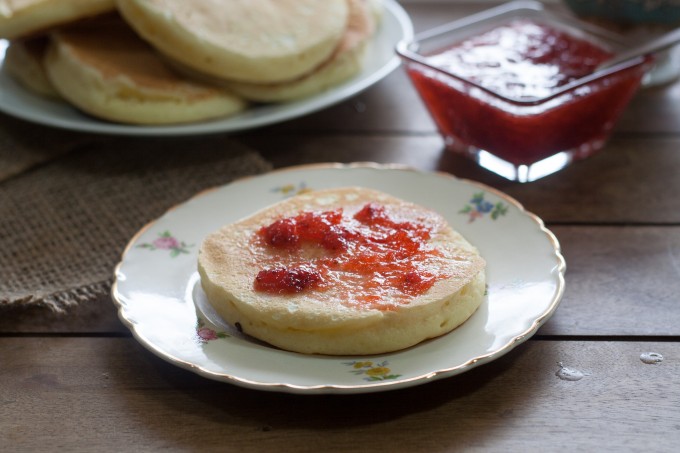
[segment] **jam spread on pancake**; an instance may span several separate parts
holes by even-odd
[[[308,266],[300,266],[289,268],[280,267],[264,270],[259,272],[255,282],[255,286],[257,290],[265,292],[282,293],[293,293],[300,292],[307,289],[318,287],[321,282],[321,274],[316,270]]]
[[[434,265],[441,253],[429,243],[431,232],[424,222],[397,219],[390,216],[384,206],[369,202],[353,215],[346,215],[342,209],[318,212],[303,211],[295,216],[280,219],[258,230],[255,240],[259,245],[272,253],[271,266],[259,271],[254,283],[254,290],[274,294],[292,294],[307,291],[323,291],[333,285],[345,285],[362,304],[378,306],[384,295],[397,293],[406,296],[416,296],[425,292],[438,280],[448,277],[444,270]],[[407,301],[409,297],[403,297],[399,300]]]

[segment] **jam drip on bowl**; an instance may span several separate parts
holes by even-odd
[[[351,299],[360,304],[389,309],[389,304],[382,303],[386,295],[403,303],[411,297],[422,294],[432,287],[436,281],[450,276],[440,267],[434,264],[441,258],[441,253],[429,243],[432,232],[425,222],[404,221],[390,216],[384,206],[374,203],[368,203],[352,215],[348,215],[341,209],[316,212],[304,211],[294,216],[279,219],[259,229],[255,236],[255,243],[270,253],[272,265],[259,271],[254,282],[255,291],[273,294],[293,294],[312,291],[326,291],[332,288],[351,291]]]

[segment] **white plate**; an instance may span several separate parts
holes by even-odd
[[[361,73],[351,80],[313,97],[295,102],[254,107],[239,115],[224,119],[183,125],[161,126],[141,126],[117,124],[101,121],[81,113],[66,103],[42,98],[25,90],[4,71],[2,66],[7,42],[0,39],[0,111],[22,119],[46,125],[79,131],[126,135],[184,135],[239,131],[271,124],[291,119],[317,111],[349,98],[379,81],[399,66],[400,61],[394,50],[397,42],[404,38],[410,38],[413,33],[412,24],[407,14],[395,0],[384,0],[385,11],[378,33],[367,49],[365,65]]]
[[[242,180],[200,194],[146,226],[131,240],[116,270],[112,294],[122,320],[145,347],[169,362],[210,378],[256,389],[301,393],[360,393],[407,387],[458,374],[499,357],[530,337],[555,311],[563,292],[565,264],[556,239],[536,216],[527,212],[513,199],[489,187],[443,174],[369,164],[326,164],[290,168]],[[354,185],[378,189],[436,210],[446,217],[450,224],[476,245],[487,262],[488,293],[483,304],[467,322],[447,335],[399,352],[367,357],[312,356],[283,351],[244,337],[220,320],[207,304],[196,269],[197,251],[204,237],[224,224],[235,221],[303,189],[316,189]]]

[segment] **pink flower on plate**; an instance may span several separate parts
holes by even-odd
[[[225,332],[219,331],[221,332],[216,331],[213,329],[205,326],[205,322],[200,316],[197,320],[196,329],[196,336],[199,342],[204,343],[222,338],[226,338],[230,336]]]
[[[186,243],[175,238],[170,232],[166,230],[159,234],[159,237],[150,243],[143,243],[137,246],[139,247],[148,249],[152,251],[155,250],[170,250],[170,257],[175,257],[181,254],[189,254],[188,248],[194,246],[186,244]]]
[[[202,327],[197,330],[197,334],[200,339],[204,341],[209,341],[218,339],[219,337],[216,332],[212,329],[206,327]]]
[[[178,248],[180,245],[179,241],[175,238],[171,236],[161,236],[152,242],[152,244],[155,248],[168,250],[169,249]]]

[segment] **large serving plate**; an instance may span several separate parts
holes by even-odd
[[[116,270],[112,294],[122,320],[145,347],[169,362],[210,378],[255,389],[301,393],[349,393],[372,392],[408,387],[455,375],[500,357],[533,335],[556,309],[563,293],[565,265],[557,240],[538,217],[524,210],[515,200],[489,187],[443,174],[418,171],[413,169],[372,164],[297,166],[241,180],[200,194],[144,227],[129,243]],[[376,356],[337,357],[306,355],[283,351],[244,336],[223,322],[210,307],[202,290],[197,270],[197,251],[204,237],[218,228],[301,191],[351,185],[374,188],[438,211],[478,249],[487,262],[488,292],[480,308],[466,323],[448,334],[402,351]]]
[[[351,97],[379,81],[399,66],[400,62],[394,50],[397,43],[404,38],[410,38],[414,31],[409,17],[395,0],[383,0],[384,12],[380,26],[375,37],[368,45],[364,68],[361,73],[349,81],[310,98],[294,102],[253,107],[242,113],[228,118],[182,125],[160,126],[141,126],[117,124],[99,120],[82,113],[64,102],[47,99],[26,91],[3,68],[4,55],[7,44],[6,40],[0,40],[0,110],[10,115],[33,122],[66,129],[88,132],[127,135],[184,135],[239,131],[272,124],[309,114],[325,108]]]

